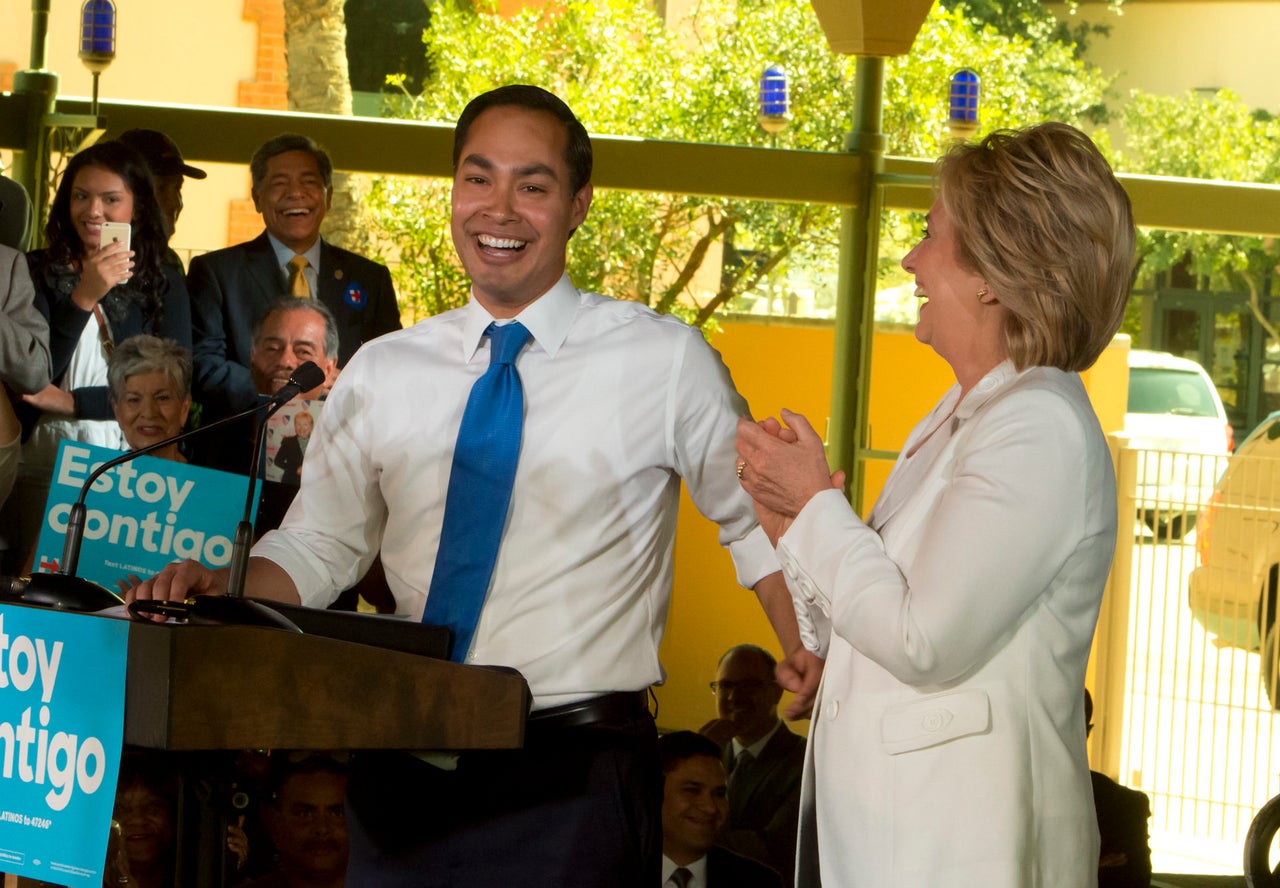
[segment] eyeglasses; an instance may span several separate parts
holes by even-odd
[[[740,681],[725,680],[721,681],[712,681],[709,686],[713,694],[727,694],[737,691],[744,693],[755,693],[775,683],[761,680],[746,680]]]

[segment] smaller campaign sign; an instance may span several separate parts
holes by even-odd
[[[108,470],[95,480],[86,499],[86,523],[76,574],[114,591],[132,575],[147,579],[175,560],[195,559],[214,569],[230,564],[235,529],[243,513],[248,477],[172,461],[143,456]],[[98,466],[120,455],[118,451],[64,439],[60,445],[37,545],[35,564],[56,570],[63,549],[69,512],[89,474]]]
[[[282,483],[292,487],[300,486],[303,459],[324,404],[324,400],[295,398],[269,418],[265,438],[265,480]]]
[[[13,605],[0,605],[0,871],[65,886],[101,886],[123,740],[123,721],[129,621]]]

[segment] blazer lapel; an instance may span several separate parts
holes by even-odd
[[[266,298],[260,310],[280,296],[285,295],[285,282],[277,263],[274,251],[265,232],[247,245],[246,269],[255,284],[250,291],[263,294]]]

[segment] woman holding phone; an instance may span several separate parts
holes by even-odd
[[[65,438],[123,450],[125,445],[108,397],[107,361],[116,343],[142,332],[168,338],[189,349],[192,337],[189,297],[180,271],[161,264],[167,240],[150,173],[139,155],[125,144],[108,140],[85,149],[70,159],[55,195],[45,233],[48,246],[27,255],[36,294],[36,304],[49,322],[53,382],[39,393],[24,396],[24,440],[18,486],[19,506],[28,529],[38,526],[60,441]]]

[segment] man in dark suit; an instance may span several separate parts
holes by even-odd
[[[286,293],[323,302],[336,318],[339,336],[338,367],[342,367],[362,343],[401,327],[393,285],[387,267],[322,241],[319,231],[332,195],[332,164],[326,153],[308,137],[286,133],[267,142],[256,152],[250,164],[254,205],[262,215],[266,230],[254,240],[193,258],[187,282],[193,304],[195,392],[209,420],[252,406],[257,394],[249,369],[254,327],[277,297]]]
[[[1151,814],[1150,803],[1145,793],[1121,785],[1102,773],[1090,770],[1100,837],[1100,855],[1098,875],[1098,888],[1147,888],[1151,882],[1152,867],[1148,823]],[[1086,733],[1092,733],[1093,698],[1086,688],[1085,693]]]
[[[729,776],[729,816],[721,841],[722,845],[768,865],[780,873],[786,886],[793,881],[801,781],[806,740],[790,731],[777,715],[782,690],[775,680],[776,659],[766,649],[746,643],[732,648],[722,656],[712,687],[717,699],[718,718],[705,725],[700,731],[723,746],[722,763]]]
[[[764,865],[715,844],[728,813],[726,779],[719,748],[712,740],[698,733],[683,731],[665,735],[657,741],[664,780],[663,802],[661,814],[663,839],[663,888],[780,888],[782,883],[778,873]]]

